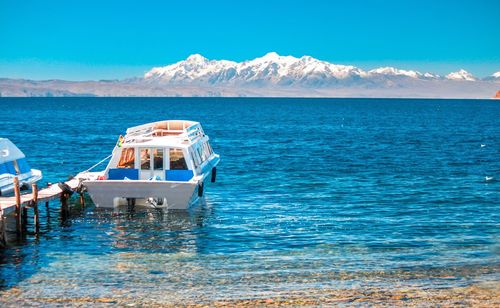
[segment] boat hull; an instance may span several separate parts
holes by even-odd
[[[35,169],[31,169],[30,172],[22,174],[17,175],[13,175],[9,174],[0,175],[0,196],[10,195],[14,193],[14,177],[18,177],[19,182],[21,187],[30,188],[32,184],[37,182],[42,179],[42,174],[40,170]]]
[[[103,208],[116,208],[122,206],[133,205],[180,210],[185,210],[198,201],[200,197],[204,194],[209,183],[216,178],[211,176],[220,160],[218,154],[213,154],[211,158],[205,161],[198,169],[199,174],[186,181],[142,180],[129,179],[121,180],[113,180],[105,179],[101,180],[101,178],[108,178],[107,171],[95,172],[84,171],[76,176],[82,183],[96,206]],[[199,192],[201,186],[203,191]]]
[[[85,181],[84,184],[96,207],[113,208],[125,205],[132,201],[134,205],[145,206],[158,207],[170,209],[177,209],[181,210],[186,209],[198,199],[198,182],[146,181],[114,180],[96,180],[94,181]]]

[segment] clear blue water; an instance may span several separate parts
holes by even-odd
[[[161,302],[190,300],[257,297],[303,290],[362,287],[392,288],[413,286],[428,288],[466,285],[474,281],[499,280],[500,224],[500,102],[487,100],[319,99],[41,98],[19,99],[1,98],[0,135],[11,139],[26,153],[32,166],[43,170],[46,182],[57,182],[90,166],[109,154],[118,137],[130,126],[165,119],[190,119],[202,122],[215,151],[222,156],[217,183],[208,189],[206,202],[186,213],[145,211],[130,215],[97,209],[90,205],[83,210],[75,199],[71,218],[62,222],[57,202],[52,203],[50,212],[42,211],[42,234],[38,239],[32,235],[0,252],[0,285],[5,291],[15,287],[20,290],[18,298],[100,296],[138,299],[146,297]]]

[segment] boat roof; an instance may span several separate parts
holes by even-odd
[[[6,162],[20,159],[25,158],[25,156],[22,151],[13,144],[9,139],[5,138],[0,138],[0,164],[2,164]]]
[[[199,122],[183,120],[167,120],[163,121],[154,122],[133,127],[127,129],[126,134],[122,143],[123,147],[148,146],[167,146],[186,147],[194,143],[199,139],[205,136],[204,132]]]

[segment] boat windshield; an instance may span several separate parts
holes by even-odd
[[[122,151],[120,159],[117,167],[120,168],[134,168],[135,158],[135,153],[134,148],[123,148]]]
[[[150,149],[146,148],[147,149],[141,149],[140,155],[141,157],[141,170],[149,170],[151,169],[150,160]]]
[[[182,149],[178,149],[172,148],[169,150],[170,164],[170,170],[188,170],[187,165],[183,154]]]
[[[153,149],[153,158],[154,170],[163,170],[163,149],[159,148],[155,149]]]

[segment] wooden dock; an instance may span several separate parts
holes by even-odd
[[[38,195],[37,202],[44,202],[52,200],[59,198],[62,192],[61,188],[56,184],[54,184],[38,191]],[[11,197],[0,197],[0,209],[5,215],[9,214],[15,210],[16,206],[16,195]],[[20,201],[22,205],[28,205],[33,202],[34,197],[32,193],[26,194],[20,194]],[[67,185],[74,191],[78,186],[79,182],[76,178],[64,183]]]
[[[80,185],[80,181],[74,178],[61,184],[62,188],[60,187],[60,183],[51,185],[46,188],[39,190],[37,184],[32,184],[32,191],[21,195],[19,182],[17,176],[14,179],[15,196],[11,197],[0,197],[0,246],[6,245],[5,217],[13,212],[16,219],[16,229],[18,236],[21,236],[26,226],[27,221],[28,209],[31,208],[35,210],[33,215],[35,226],[35,233],[39,234],[39,223],[38,202],[45,202],[48,206],[48,202],[55,199],[59,199],[61,203],[61,207],[63,211],[67,211],[68,206],[67,202],[73,192],[77,191]],[[79,191],[81,204],[84,205],[83,191]]]

